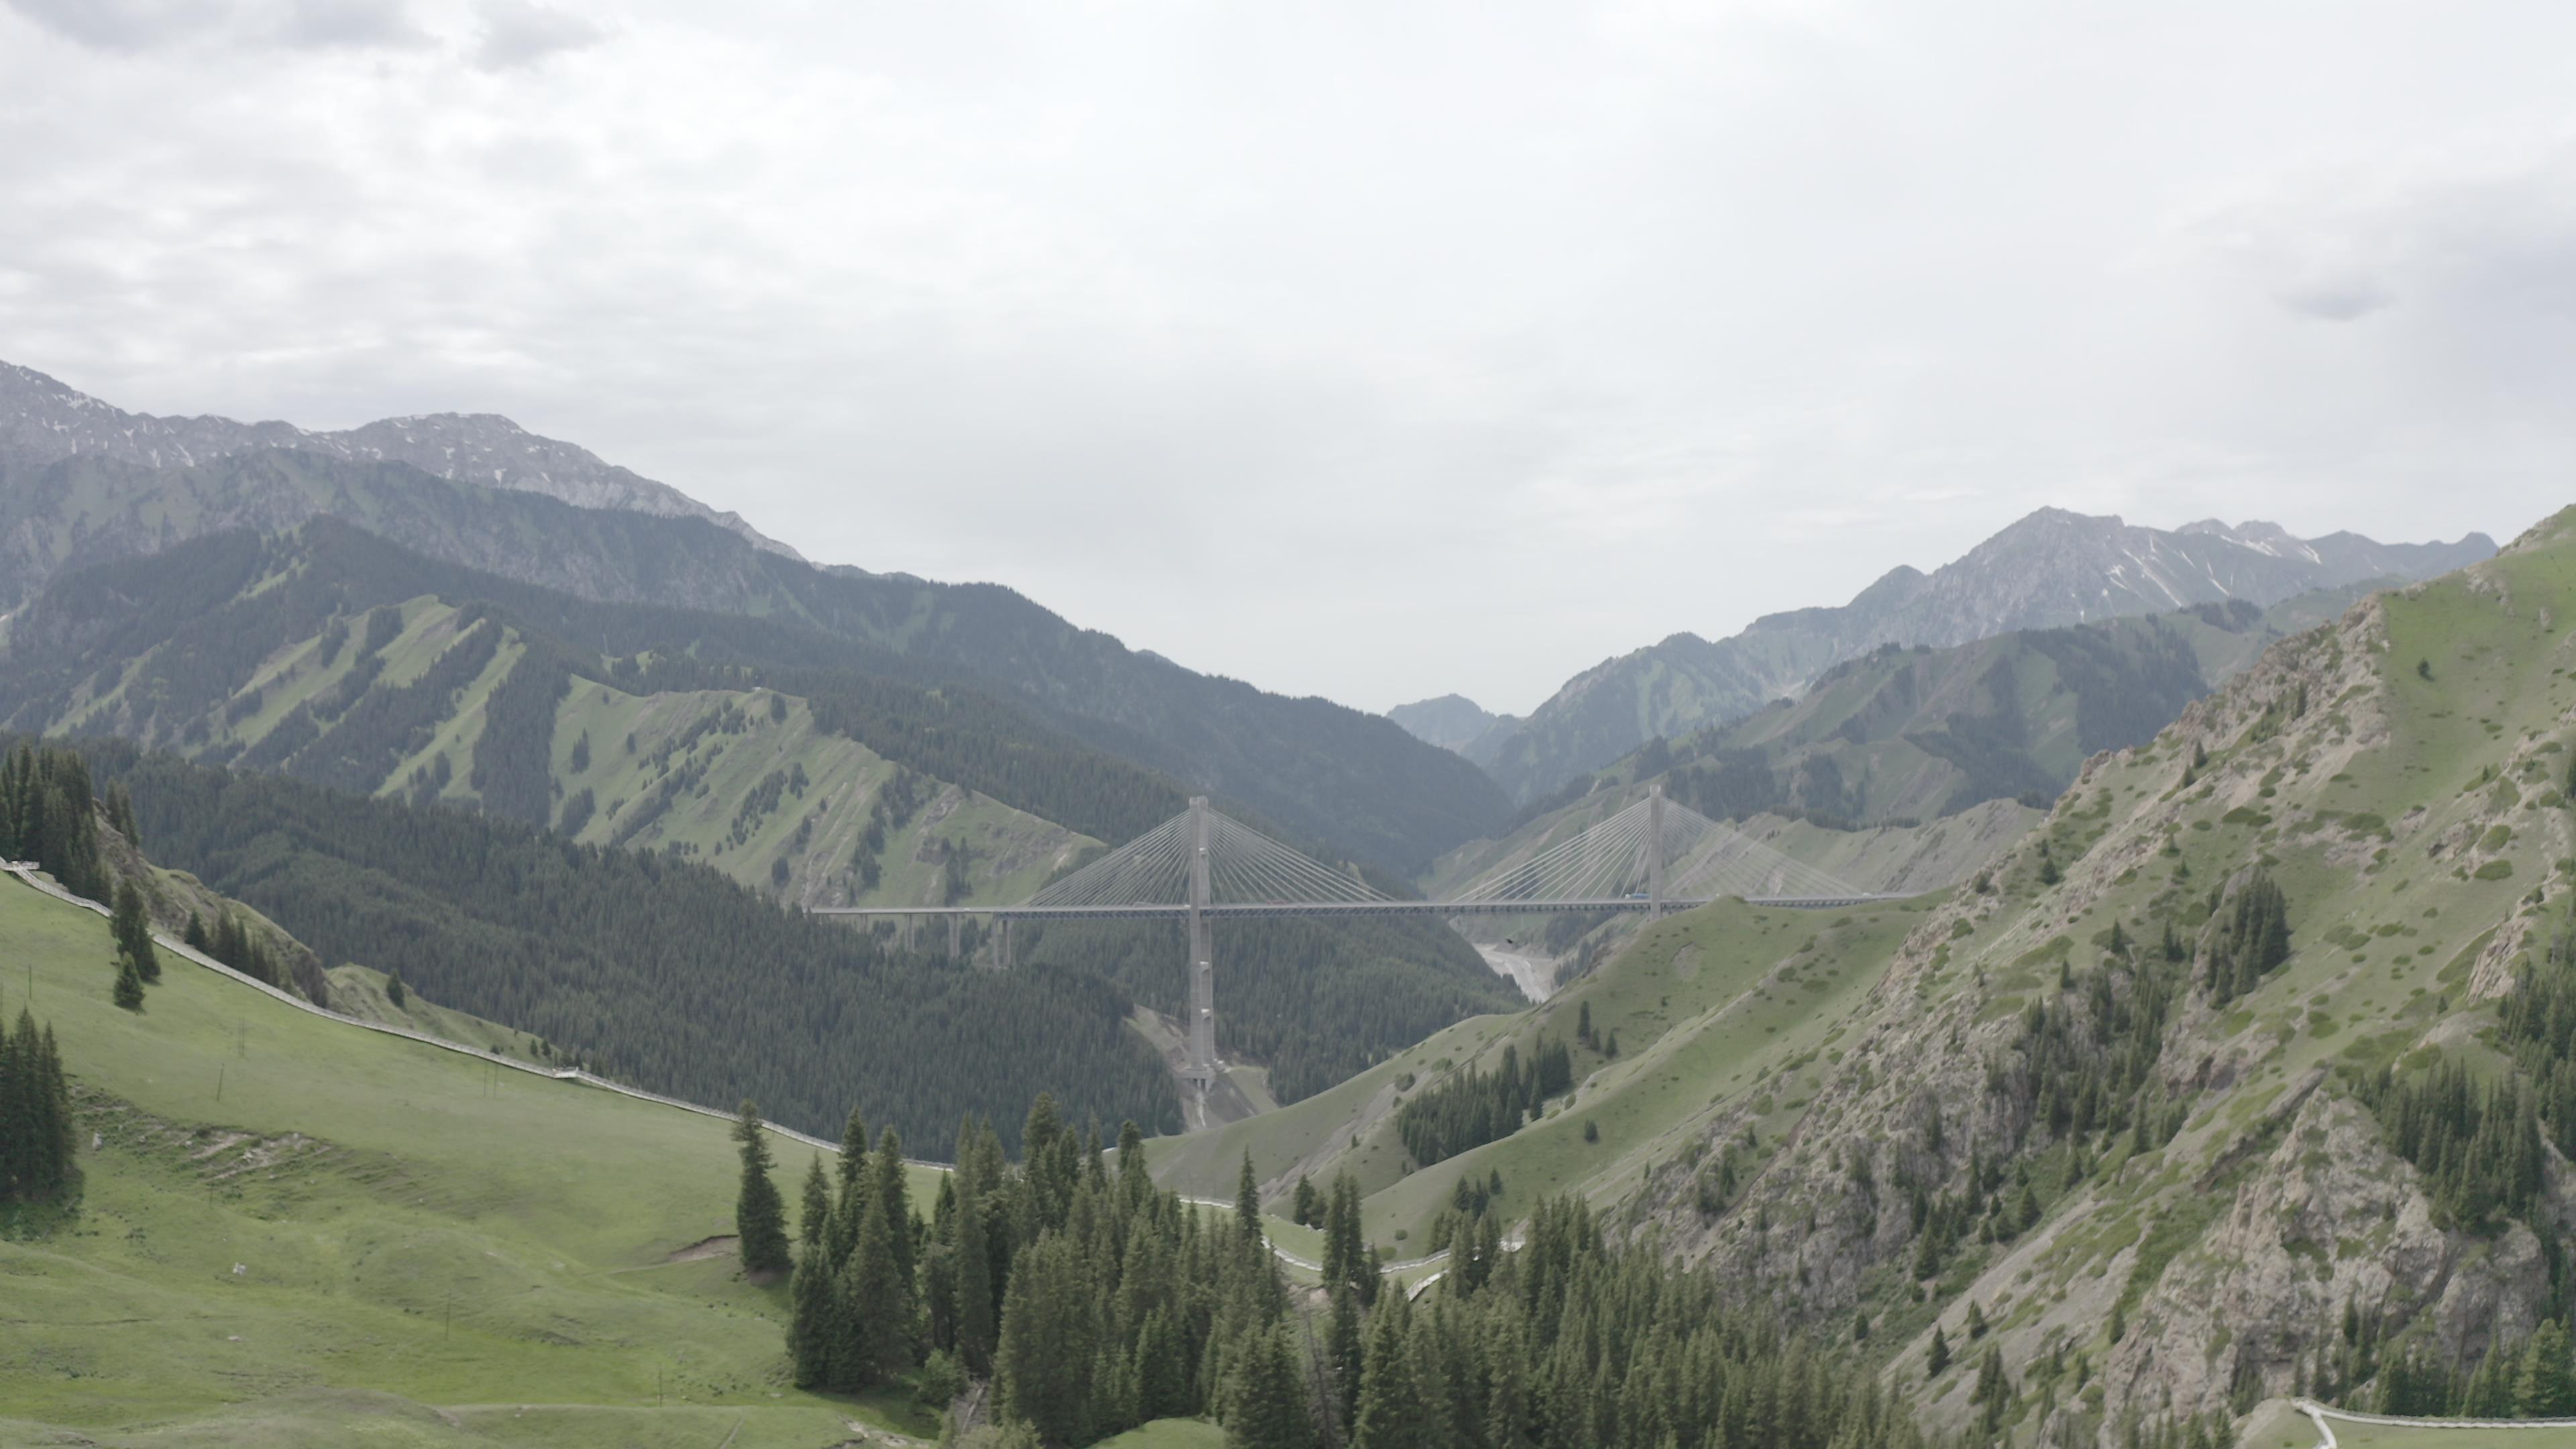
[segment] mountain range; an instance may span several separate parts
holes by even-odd
[[[486,597],[500,584],[533,586],[551,597],[519,596],[518,607],[557,618],[566,648],[589,653],[605,633],[630,636],[616,652],[810,669],[993,700],[1085,751],[1165,776],[1175,802],[1196,789],[1222,795],[1328,851],[1406,873],[1509,815],[1503,793],[1471,762],[1416,741],[1393,723],[1316,698],[1293,699],[1190,670],[1069,622],[1009,589],[815,567],[729,527],[678,494],[493,418],[433,429],[392,421],[337,434],[305,434],[286,425],[139,418],[16,367],[0,397],[0,597],[23,616],[51,583],[88,567],[161,554],[186,540],[242,529],[277,537],[319,517],[349,523],[420,557],[477,571]],[[150,569],[125,575],[150,590]],[[1056,821],[1087,832],[1099,821]]]
[[[1929,574],[1909,566],[1891,570],[1843,606],[1807,608],[1762,616],[1734,636],[1712,641],[1685,632],[1601,663],[1568,681],[1526,719],[1490,716],[1456,695],[1389,712],[1419,737],[1458,750],[1484,768],[1519,802],[1534,800],[1656,738],[1729,723],[1809,689],[1826,669],[1885,645],[1947,647],[2005,634],[2240,600],[2265,608],[2300,594],[2382,579],[2404,581],[2433,577],[2493,555],[2493,540],[2474,532],[2451,544],[2383,544],[2346,532],[2303,541],[2270,523],[2201,521],[2170,532],[2048,507],[2033,513]]]
[[[189,468],[262,450],[301,452],[348,462],[398,463],[449,480],[541,494],[576,506],[705,519],[769,552],[796,559],[795,550],[756,531],[735,513],[714,510],[672,487],[607,462],[576,445],[532,434],[499,415],[446,413],[386,419],[343,431],[311,431],[280,421],[245,423],[216,416],[161,417],[124,411],[31,369],[0,360],[0,469],[36,468],[76,456],[110,460],[153,471]]]

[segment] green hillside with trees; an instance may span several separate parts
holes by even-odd
[[[1263,1202],[1293,1212],[1299,1184],[1352,1176],[1370,1241],[1388,1256],[1472,1252],[1497,1213],[1506,1238],[1561,1194],[1857,1354],[1929,1429],[2024,1443],[2228,1442],[2293,1394],[2394,1415],[2540,1416],[2567,1377],[2568,1276],[2561,1226],[2576,1209],[2567,1090],[2576,961],[2576,755],[2576,513],[2457,576],[2365,599],[2329,623],[2277,642],[2150,739],[2090,758],[2038,826],[1949,893],[1840,911],[1794,912],[1722,902],[1656,923],[1542,1006],[1462,1023],[1305,1103],[1150,1148],[1158,1180],[1211,1194],[1247,1152]],[[1562,1042],[1572,1053],[1569,1091],[1531,1090],[1527,1063]]]

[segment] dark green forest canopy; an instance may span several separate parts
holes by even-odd
[[[1322,1091],[1468,1015],[1519,1010],[1523,1000],[1454,930],[1431,920],[1325,921],[1278,918],[1223,923],[1213,928],[1218,977],[1217,1040],[1222,1051],[1265,1064],[1272,1093],[1282,1105]],[[1022,963],[1075,969],[1109,978],[1142,1004],[1176,1018],[1184,1013],[1186,944],[1177,920],[1030,923],[1021,927],[1014,954]]]
[[[648,1088],[707,1103],[757,1098],[775,1119],[815,1132],[833,1131],[853,1101],[931,1153],[945,1153],[956,1124],[968,1111],[1013,1120],[1005,1109],[1050,1090],[1077,1119],[1134,1119],[1177,1131],[1177,1101],[1159,1058],[1124,1024],[1130,1003],[1112,983],[1080,969],[997,973],[885,949],[863,933],[781,910],[709,868],[652,854],[577,845],[528,826],[458,811],[354,797],[278,776],[230,774],[110,741],[81,744],[99,785],[123,784],[155,857],[260,910],[333,962],[354,961],[394,973],[433,1000],[539,1034],[558,1051]]]

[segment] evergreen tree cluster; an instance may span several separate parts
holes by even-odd
[[[2213,915],[2225,914],[2209,946],[2204,978],[2213,1008],[2254,990],[2263,976],[2286,961],[2291,951],[2285,896],[2266,870],[2256,867],[2229,903],[2213,898]]]
[[[2472,1371],[2454,1372],[2438,1344],[2419,1336],[2380,1359],[2366,1402],[2372,1412],[2405,1417],[2450,1417],[2494,1420],[2576,1419],[2576,1361],[2571,1361],[2571,1337],[2559,1319],[2544,1319],[2530,1335],[2517,1341],[2498,1334]],[[2321,1376],[2315,1394],[2327,1397],[2334,1384]],[[2371,1366],[2365,1355],[2355,1367],[2366,1370]],[[2346,1350],[2363,1346],[2347,1338]]]
[[[161,972],[147,908],[141,892],[130,879],[118,882],[111,912],[111,934],[116,950],[117,973],[112,993],[114,1003],[125,1010],[141,1010],[147,985],[159,982]]]
[[[1571,1053],[1564,1042],[1551,1042],[1542,1034],[1527,1069],[1522,1068],[1516,1044],[1505,1044],[1498,1068],[1489,1073],[1474,1065],[1406,1101],[1397,1110],[1398,1135],[1416,1164],[1424,1167],[1510,1134],[1539,1113],[1547,1099],[1572,1088]]]
[[[22,1005],[13,1030],[0,1031],[0,1204],[57,1201],[77,1183],[78,1173],[71,1107],[57,1043],[50,1024],[40,1031],[31,1012]]]
[[[2465,1064],[2450,1058],[2423,1072],[2402,1076],[2386,1067],[2364,1087],[2363,1096],[2377,1115],[2390,1148],[2419,1169],[2437,1212],[2458,1226],[2481,1230],[2495,1227],[2501,1219],[2531,1221],[2545,1191],[2546,1150],[2533,1097],[2516,1078],[2480,1086]]]
[[[72,893],[99,901],[109,897],[108,871],[100,848],[91,770],[80,754],[71,750],[23,743],[0,759],[0,859],[32,861]]]
[[[1086,1444],[1154,1418],[1222,1413],[1245,1422],[1304,1422],[1304,1370],[1283,1333],[1288,1298],[1249,1195],[1232,1216],[1212,1217],[1153,1187],[1145,1172],[1141,1131],[1127,1124],[1112,1168],[1096,1131],[1080,1138],[1065,1125],[1052,1098],[1041,1096],[1025,1119],[1021,1162],[1009,1163],[999,1135],[972,1120],[961,1127],[959,1156],[925,1223],[906,1202],[900,1139],[889,1130],[870,1153],[863,1122],[853,1113],[837,1174],[817,1160],[809,1170],[791,1299],[790,1356],[799,1385],[849,1392],[906,1378],[949,1387],[965,1374],[990,1377],[1000,1417],[1029,1424],[1047,1444]]]
[[[2167,1100],[2155,1077],[2174,1003],[2186,979],[2172,952],[2138,950],[2123,928],[2115,924],[2101,964],[2080,976],[2062,967],[2058,991],[2025,1009],[2022,1034],[2015,1048],[2033,1105],[2031,1128],[2046,1141],[2128,1131],[2141,1151],[2162,1144],[2180,1124],[2183,1104]]]
[[[280,984],[281,971],[262,943],[261,934],[251,929],[238,912],[228,909],[219,912],[213,927],[207,927],[202,918],[192,911],[182,940],[186,945],[252,978],[272,985]]]
[[[1458,1449],[1771,1449],[1918,1445],[1921,1433],[1871,1375],[1777,1326],[1765,1313],[1725,1293],[1708,1274],[1677,1271],[1649,1247],[1609,1248],[1587,1205],[1574,1198],[1543,1202],[1530,1219],[1522,1251],[1499,1254],[1477,1274],[1445,1277],[1439,1295],[1419,1304],[1388,1294],[1369,1316],[1348,1418],[1331,1424],[1354,1449],[1454,1446]]]
[[[2499,1017],[2505,1042],[2519,1071],[2531,1082],[2538,1111],[2561,1155],[2576,1159],[2576,906],[2572,910],[2537,961],[2520,972],[2500,1006]]]
[[[1044,1098],[1026,1122],[1022,1162],[1008,1163],[998,1137],[973,1123],[927,1223],[909,1212],[893,1141],[869,1153],[855,1116],[839,1172],[809,1169],[787,1346],[800,1385],[849,1390],[911,1378],[924,1389],[954,1390],[963,1375],[990,1375],[998,1419],[1046,1445],[1084,1445],[1157,1417],[1213,1415],[1239,1449],[1916,1449],[1923,1436],[1870,1374],[1723,1294],[1710,1274],[1678,1271],[1649,1248],[1610,1248],[1588,1206],[1571,1197],[1539,1205],[1520,1252],[1472,1251],[1455,1257],[1438,1293],[1418,1303],[1377,1289],[1376,1263],[1360,1242],[1357,1186],[1343,1175],[1326,1192],[1325,1306],[1307,1322],[1295,1317],[1263,1233],[1248,1159],[1232,1214],[1208,1214],[1152,1187],[1131,1123],[1112,1161],[1093,1134],[1078,1142]]]

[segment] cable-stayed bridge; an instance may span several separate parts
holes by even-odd
[[[1187,922],[1190,1005],[1187,1076],[1203,1090],[1218,1074],[1214,1035],[1212,924],[1225,918],[1508,915],[1577,911],[1642,911],[1651,917],[1732,896],[1760,905],[1808,908],[1844,906],[1882,899],[1664,797],[1658,785],[1640,800],[1556,845],[1503,864],[1445,900],[1400,900],[1370,885],[1356,871],[1319,862],[1210,808],[1205,797],[1193,798],[1186,811],[1012,906],[812,908],[815,916],[949,920],[951,953],[956,954],[963,919],[986,916],[996,923],[998,958],[1007,967],[1014,920],[1177,918]]]

